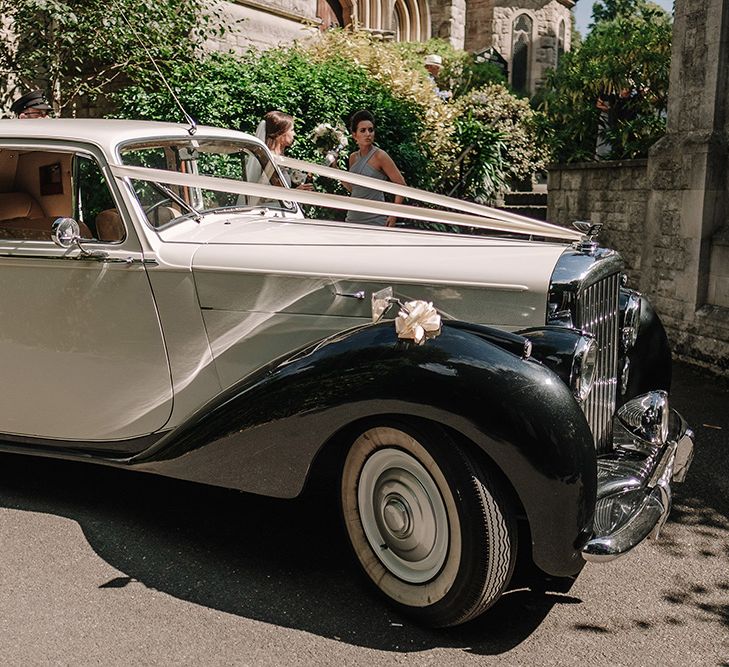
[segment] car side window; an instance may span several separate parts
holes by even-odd
[[[0,238],[52,242],[51,233],[53,222],[60,217],[72,217],[78,221],[82,239],[118,242],[125,238],[125,229],[106,180],[97,161],[86,154],[69,152],[0,147]]]
[[[73,168],[75,191],[75,219],[89,230],[91,234],[90,238],[111,242],[118,242],[123,240],[125,235],[124,225],[117,209],[107,182],[97,161],[93,158],[84,154],[76,154],[74,158]]]

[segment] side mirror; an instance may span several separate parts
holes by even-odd
[[[77,244],[81,237],[80,232],[80,228],[78,222],[72,218],[62,217],[55,220],[52,225],[51,232],[51,237],[55,244],[63,248],[69,248]]]

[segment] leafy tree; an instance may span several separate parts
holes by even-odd
[[[9,92],[8,100],[18,96],[17,90],[39,87],[45,91],[59,112],[70,113],[81,97],[97,95],[152,68],[150,55],[160,63],[192,59],[206,38],[226,30],[220,11],[203,0],[0,0],[0,13],[7,29],[0,33],[0,90]]]
[[[590,28],[594,27],[599,23],[605,21],[611,21],[620,17],[624,17],[639,14],[646,16],[652,14],[658,16],[665,14],[665,10],[655,3],[648,0],[597,0],[594,4],[592,10],[592,21]]]
[[[542,130],[551,147],[554,160],[565,162],[594,159],[599,134],[611,150],[606,157],[613,159],[645,157],[650,146],[665,132],[665,117],[670,69],[672,21],[669,14],[656,5],[642,0],[605,0],[603,7],[605,12],[630,7],[630,13],[619,13],[613,18],[599,19],[580,47],[563,56],[556,71],[548,73],[546,85],[536,102],[545,115]],[[611,105],[612,112],[622,103],[628,114],[609,113],[607,120],[596,104],[601,98]]]

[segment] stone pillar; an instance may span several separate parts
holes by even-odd
[[[437,37],[448,40],[454,48],[463,49],[465,44],[466,8],[466,0],[428,0],[431,22],[431,37]]]
[[[729,34],[729,0],[676,0],[667,127],[667,134],[651,149],[648,166],[650,194],[645,229],[647,239],[641,263],[643,267],[641,289],[650,295],[667,328],[675,350],[681,355],[729,370],[729,291],[725,303],[716,287],[726,281],[729,290],[729,268],[721,265],[728,259],[722,245],[727,225],[727,126]],[[713,276],[713,295],[709,289]]]
[[[493,24],[494,6],[493,0],[469,0],[466,11],[466,22],[464,49],[470,51],[479,51],[493,46],[493,36],[494,28]]]

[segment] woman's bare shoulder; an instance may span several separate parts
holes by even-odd
[[[376,152],[373,156],[373,160],[379,165],[390,162],[393,162],[391,157],[389,155],[384,149],[377,147]]]

